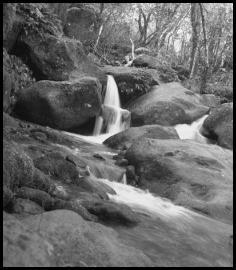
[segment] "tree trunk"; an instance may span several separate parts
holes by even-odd
[[[198,49],[199,47],[200,29],[200,7],[198,3],[191,3],[191,15],[192,33],[192,50],[190,64],[190,71],[191,69],[190,75],[190,79],[194,77],[197,71],[196,61]]]

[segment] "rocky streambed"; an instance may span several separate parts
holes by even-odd
[[[157,59],[144,50],[129,67],[96,64],[85,50],[83,38],[97,36],[87,30],[99,17],[91,10],[75,6],[66,11],[66,21],[63,30],[61,21],[39,4],[19,3],[4,3],[3,50],[3,262],[4,267],[20,266],[25,267],[57,267],[76,266],[80,267],[171,266],[233,266],[233,107],[232,103],[220,104],[215,95],[200,95],[183,87],[178,79],[184,74],[158,66]],[[103,144],[92,142],[91,137],[96,117],[103,115],[108,120],[112,111],[102,105],[108,74],[113,76],[117,84],[124,113],[130,122],[131,127],[106,139]],[[179,138],[175,125],[189,124],[209,113],[199,132],[216,144],[208,144]],[[87,14],[90,20],[85,24],[80,14]]]

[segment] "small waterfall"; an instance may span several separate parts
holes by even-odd
[[[107,85],[103,106],[102,111],[102,115],[96,117],[95,125],[93,133],[94,136],[97,136],[101,134],[105,124],[106,124],[106,131],[107,137],[122,131],[127,127],[122,119],[122,115],[127,111],[122,109],[120,106],[120,99],[119,95],[118,88],[115,81],[113,76],[109,75],[107,77]]]
[[[181,140],[182,139],[190,139],[194,140],[198,142],[204,143],[208,143],[208,139],[202,135],[201,136],[200,130],[202,126],[204,121],[208,116],[209,115],[205,115],[190,124],[179,124],[175,126],[175,128]]]
[[[113,182],[106,179],[97,178],[97,181],[100,181],[108,185],[115,190],[116,194],[115,195],[109,194],[108,195],[110,199],[118,203],[122,203],[127,205],[131,207],[135,211],[146,213],[149,213],[163,219],[168,220],[172,219],[174,217],[181,217],[181,219],[185,218],[187,220],[191,219],[193,212],[181,206],[174,205],[171,201],[157,196],[152,195],[151,193],[129,185],[117,182]],[[126,181],[123,177],[123,180]]]
[[[121,183],[127,185],[127,178],[126,173],[124,173],[122,178]]]

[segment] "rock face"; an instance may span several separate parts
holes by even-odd
[[[232,102],[230,103],[226,103],[219,106],[211,110],[210,114],[206,119],[203,124],[203,127],[202,134],[210,138],[216,139],[219,145],[226,148],[233,149],[233,104]]]
[[[11,113],[15,103],[17,92],[18,92],[23,88],[27,87],[33,84],[35,80],[32,76],[32,72],[29,69],[21,60],[21,59],[15,56],[11,55],[8,54],[5,48],[3,50],[3,90],[2,88],[3,94],[3,111],[10,113]]]
[[[211,108],[214,108],[220,105],[220,102],[214,94],[203,94],[200,96],[202,104]]]
[[[22,90],[19,94],[15,107],[15,112],[20,118],[43,125],[65,130],[69,130],[77,127],[89,120],[89,118],[97,115],[101,108],[101,85],[97,79],[90,77],[85,77],[77,81],[69,82],[39,81],[30,87]]]
[[[64,27],[64,31],[65,33],[68,37],[77,39],[81,41],[82,43],[87,44],[90,42],[95,40],[97,36],[101,20],[96,12],[91,8],[83,6],[79,6],[81,7],[73,7],[69,8],[66,12],[66,19]]]
[[[4,3],[3,6],[3,45],[7,50],[7,51],[11,50],[12,47],[16,41],[19,34],[22,28],[22,25],[23,19],[17,16],[16,11],[16,3]]]
[[[209,108],[201,104],[199,95],[196,94],[188,90],[176,82],[175,82],[157,86],[150,92],[142,96],[130,103],[127,109],[131,112],[131,121],[133,126],[137,126],[153,124],[157,124],[166,126],[179,124],[184,123],[190,123],[195,120],[199,118],[208,112]]]
[[[124,131],[114,135],[110,137],[106,140],[105,139],[104,144],[112,148],[118,149],[122,149],[125,147],[127,150],[134,142],[143,138],[162,139],[179,139],[178,135],[176,131],[173,127],[165,127],[158,125],[144,125],[146,126],[136,127],[132,127]]]
[[[146,68],[150,69],[154,69],[158,71],[160,80],[165,83],[171,82],[174,81],[178,81],[178,78],[177,73],[172,67],[159,62],[159,61],[156,57],[144,54],[141,54],[135,58],[132,64],[133,66],[138,67]]]
[[[172,139],[166,140],[148,139],[144,138],[137,141],[128,149],[126,156],[130,164],[134,165],[136,174],[140,177],[140,183],[144,189],[148,188],[153,193],[170,199],[176,203],[200,211],[213,217],[221,219],[228,222],[232,222],[232,183],[233,177],[232,172],[233,160],[232,151],[221,148],[215,145],[207,145],[188,140],[176,140]]]
[[[3,202],[4,208],[19,213],[20,210],[16,202],[17,198],[27,199],[40,205],[44,210],[67,209],[72,210],[89,220],[95,220],[95,216],[93,216],[83,207],[77,203],[81,193],[91,194],[98,200],[108,200],[108,194],[115,194],[113,189],[103,183],[98,183],[97,177],[109,179],[113,181],[119,181],[123,175],[125,170],[115,165],[115,161],[105,152],[111,150],[103,146],[98,146],[90,144],[82,140],[55,130],[17,120],[4,113],[3,118],[4,127],[3,132],[4,139],[3,160]],[[29,212],[29,207],[22,207],[22,212]],[[102,159],[94,158],[94,153],[103,157]]]
[[[4,267],[11,266],[45,266],[65,266],[90,267],[97,266],[105,267],[112,266],[152,266],[150,259],[141,252],[133,247],[129,247],[121,242],[117,233],[112,229],[96,223],[84,221],[81,217],[72,211],[58,210],[22,219],[21,221],[7,214],[4,215],[4,229],[3,244],[4,248],[3,261]]]
[[[100,80],[105,80],[104,75],[99,68],[89,61],[84,51],[82,43],[78,40],[68,38],[64,36],[60,20],[54,15],[47,10],[45,4],[41,3],[36,4],[24,3],[11,4],[6,3],[4,6],[4,46],[10,53],[20,57],[24,63],[28,65],[33,72],[34,76],[37,80],[49,80],[62,81],[81,77],[87,75],[87,76],[96,75]]]
[[[158,81],[149,73],[142,69],[126,67],[118,67],[106,66],[101,69],[107,74],[109,74],[113,76],[117,84],[121,100],[122,105],[124,105],[132,99],[150,91],[151,87],[155,85],[158,85]]]

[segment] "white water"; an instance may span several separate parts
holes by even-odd
[[[97,179],[106,184],[116,191],[116,195],[108,194],[109,198],[113,201],[125,204],[131,207],[135,211],[146,213],[150,213],[153,217],[153,215],[166,220],[172,219],[174,217],[181,217],[187,219],[191,219],[192,211],[180,206],[175,205],[170,201],[166,199],[156,196],[152,195],[150,192],[139,189],[132,186],[123,184],[124,183],[113,182],[106,179]]]
[[[120,99],[119,95],[118,88],[115,81],[113,76],[109,75],[107,77],[107,86],[104,101],[104,108],[109,110],[113,113],[112,114],[108,121],[105,134],[101,134],[104,123],[105,122],[102,116],[97,116],[96,118],[95,125],[93,133],[94,136],[89,136],[92,137],[96,137],[94,138],[88,138],[92,140],[94,139],[95,142],[100,141],[109,137],[124,130],[125,128],[125,123],[122,123],[122,112],[124,111],[120,106]],[[103,136],[100,135],[105,135]]]
[[[179,124],[175,126],[175,128],[181,140],[182,139],[191,139],[197,141],[201,143],[208,143],[208,139],[202,135],[201,136],[200,130],[204,121],[208,116],[209,115],[205,115],[190,124]]]

